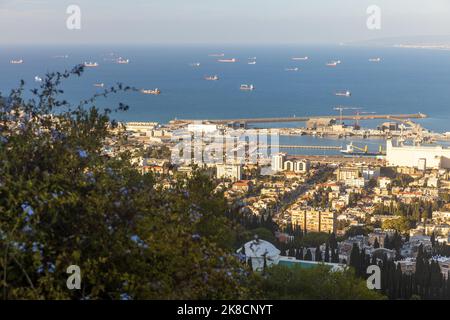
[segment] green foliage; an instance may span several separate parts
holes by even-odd
[[[171,157],[171,149],[166,146],[161,146],[155,147],[157,146],[152,146],[145,150],[144,154],[147,158],[160,159],[170,159]]]
[[[412,219],[405,217],[397,217],[399,218],[388,219],[382,222],[382,228],[386,230],[389,229],[395,230],[403,234],[407,233],[410,229],[414,228],[415,223]]]
[[[295,300],[308,299],[321,299],[328,300],[335,299],[342,300],[347,299],[351,300],[380,299],[384,298],[376,292],[367,289],[365,281],[357,278],[351,270],[347,270],[342,272],[330,272],[328,267],[322,266],[311,269],[303,269],[299,266],[291,266],[293,267],[279,266],[275,266],[268,269],[262,283],[262,289],[263,295],[269,299]]]
[[[366,236],[372,231],[370,227],[356,226],[352,226],[347,230],[346,230],[344,238],[352,237],[360,235],[362,235]]]
[[[328,233],[322,232],[310,232],[306,234],[305,234],[301,240],[301,245],[305,247],[316,247],[322,245],[322,244],[327,242],[330,236]]]
[[[247,242],[253,240],[255,235],[257,235],[259,239],[261,239],[272,243],[276,243],[276,239],[272,232],[266,228],[262,227],[261,227],[250,230],[244,233],[245,237],[243,238],[243,242]]]

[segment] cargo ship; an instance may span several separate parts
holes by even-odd
[[[351,92],[347,90],[345,91],[340,91],[335,93],[336,96],[350,97],[351,96]]]
[[[300,69],[296,67],[294,68],[286,68],[285,71],[294,72],[300,71],[298,70]]]
[[[129,64],[129,59],[125,59],[121,57],[116,60],[117,64]]]
[[[234,58],[230,59],[219,59],[218,62],[225,63],[235,63],[237,60]]]
[[[339,60],[335,61],[332,61],[326,64],[327,66],[331,67],[335,67],[342,62]]]
[[[215,81],[219,80],[219,77],[216,75],[212,76],[207,76],[206,75],[205,80],[210,81]]]
[[[155,89],[143,89],[142,88],[141,93],[149,95],[157,95],[161,94],[161,91],[157,88]]]
[[[294,61],[302,61],[307,60],[310,58],[307,56],[303,57],[296,57],[290,58]]]
[[[19,60],[12,60],[11,59],[10,64],[23,64],[24,61],[21,59],[17,59]]]
[[[341,153],[347,156],[384,156],[385,154],[383,151],[381,146],[379,147],[379,151],[377,152],[369,152],[367,144],[364,148],[356,147],[353,143],[352,141],[351,143],[347,145],[345,149],[340,150]]]
[[[96,62],[85,62],[84,65],[84,67],[97,67],[100,65]]]
[[[199,62],[195,62],[197,63],[191,63],[190,66],[193,67],[200,67],[201,65],[201,63]]]
[[[96,83],[92,86],[102,88],[104,87],[104,83]]]
[[[251,65],[256,65],[256,61],[249,61],[248,64]]]
[[[209,54],[210,57],[223,57],[226,55],[223,53],[212,53],[214,54]]]
[[[381,58],[377,57],[378,58],[371,58],[370,57],[369,62],[381,62]]]
[[[243,84],[240,86],[240,90],[245,91],[250,91],[254,90],[254,86],[253,85]]]

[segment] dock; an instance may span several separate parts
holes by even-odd
[[[342,146],[328,146],[308,145],[269,145],[271,146],[266,146],[266,148],[281,149],[308,149],[327,150],[341,150],[342,148]],[[265,146],[259,146],[259,148],[265,148]]]
[[[258,118],[248,118],[226,119],[212,119],[202,120],[182,119],[174,120],[173,123],[185,123],[187,124],[200,122],[205,123],[237,126],[244,127],[248,124],[255,123],[272,123],[305,122],[315,119],[345,120],[354,120],[356,121],[369,120],[386,119],[396,121],[415,119],[423,119],[429,117],[425,114],[421,113],[416,113],[414,114],[383,114],[379,115],[375,114],[365,115],[341,115],[343,116],[335,115],[309,116],[299,117],[280,117]]]

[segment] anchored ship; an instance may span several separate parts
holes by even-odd
[[[42,82],[43,81],[42,78],[38,77],[40,76],[35,76],[34,78],[35,82]]]
[[[334,60],[336,61],[332,61],[326,64],[327,66],[331,67],[335,67],[339,64],[341,64],[341,61],[339,60]]]
[[[197,63],[191,63],[190,66],[195,67],[200,67],[201,65],[201,63],[199,62],[195,62]]]
[[[216,75],[212,76],[207,76],[206,75],[205,80],[210,81],[215,81],[219,80],[219,77]]]
[[[364,148],[362,148],[355,146],[352,141],[351,143],[347,145],[345,149],[340,150],[341,153],[348,156],[381,156],[386,154],[383,151],[381,146],[379,147],[379,151],[377,152],[369,152],[367,144]]]
[[[125,59],[121,57],[116,60],[117,64],[127,64],[129,63],[129,59]]]
[[[143,89],[142,88],[141,93],[149,95],[157,95],[161,94],[161,91],[157,88],[155,89]]]
[[[336,96],[340,96],[349,97],[351,96],[351,92],[347,90],[348,91],[340,91],[335,93]]]
[[[296,68],[286,68],[285,71],[293,71],[294,72],[299,71],[299,68],[295,67]]]
[[[381,58],[377,57],[378,58],[371,58],[370,57],[369,62],[381,62]]]
[[[250,65],[255,65],[256,63],[256,61],[251,61],[247,63]]]
[[[293,57],[292,60],[297,61],[302,61],[307,60],[310,58],[307,56],[303,57]]]
[[[210,57],[223,57],[226,55],[223,53],[212,53],[214,54],[209,54]]]
[[[235,63],[237,60],[234,58],[230,59],[219,59],[218,62],[225,63]]]
[[[12,60],[11,59],[10,64],[22,64],[24,61],[21,59],[17,60]]]
[[[104,83],[96,83],[92,86],[102,88],[104,87]]]
[[[84,67],[97,67],[100,65],[96,62],[85,62],[84,65]]]
[[[246,91],[250,91],[254,90],[254,86],[253,85],[243,84],[240,86],[240,90]]]

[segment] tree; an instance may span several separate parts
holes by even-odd
[[[336,250],[332,250],[331,262],[334,263],[338,263],[340,262],[338,249],[334,249]]]
[[[337,249],[338,245],[335,233],[334,232],[330,234],[329,242],[331,250],[332,249]]]
[[[315,257],[314,261],[322,261],[322,253],[319,246],[317,246],[315,250]]]
[[[297,248],[296,253],[296,259],[299,260],[303,260],[303,248]]]
[[[324,259],[325,262],[330,262],[330,255],[329,251],[330,251],[329,247],[329,243],[327,241],[326,245]]]
[[[152,174],[142,175],[132,161],[134,153],[114,148],[114,157],[105,152],[105,144],[126,145],[127,141],[123,128],[111,118],[113,111],[108,109],[102,111],[95,106],[95,97],[74,106],[59,98],[62,93],[59,85],[72,76],[82,75],[83,67],[79,66],[68,72],[49,74],[38,89],[32,90],[33,100],[24,99],[25,83],[13,91],[0,107],[0,238],[0,291],[2,299],[120,299],[124,296],[134,299],[188,299],[241,298],[250,296],[249,278],[231,252],[236,228],[224,215],[227,201],[222,196],[214,193],[211,181],[198,171],[191,179],[173,183],[165,192]],[[66,290],[67,275],[66,270],[69,265],[78,265],[82,273],[81,290]],[[101,94],[106,97],[112,92],[133,90],[119,84]],[[114,112],[125,111],[128,106],[121,104]]]
[[[311,249],[307,249],[307,251],[305,255],[304,260],[308,261],[312,261],[312,254],[310,250]]]
[[[345,238],[354,237],[360,235],[368,236],[369,231],[367,228],[359,226],[351,226],[345,233]]]
[[[349,265],[354,268],[356,274],[359,275],[361,274],[361,263],[360,250],[357,244],[355,243],[353,243],[352,252],[351,250],[350,259],[350,263]]]
[[[380,245],[378,241],[378,238],[375,238],[374,245],[372,246],[376,249],[380,248]]]
[[[319,266],[315,268],[308,269],[304,269],[297,265],[289,267],[279,265],[269,268],[263,281],[261,287],[264,296],[268,299],[286,300],[295,299],[329,300],[332,299],[344,300],[348,299],[353,300],[362,299],[366,300],[379,299],[385,298],[375,291],[368,289],[364,280],[357,278],[351,270],[336,272],[332,272],[325,266]]]

